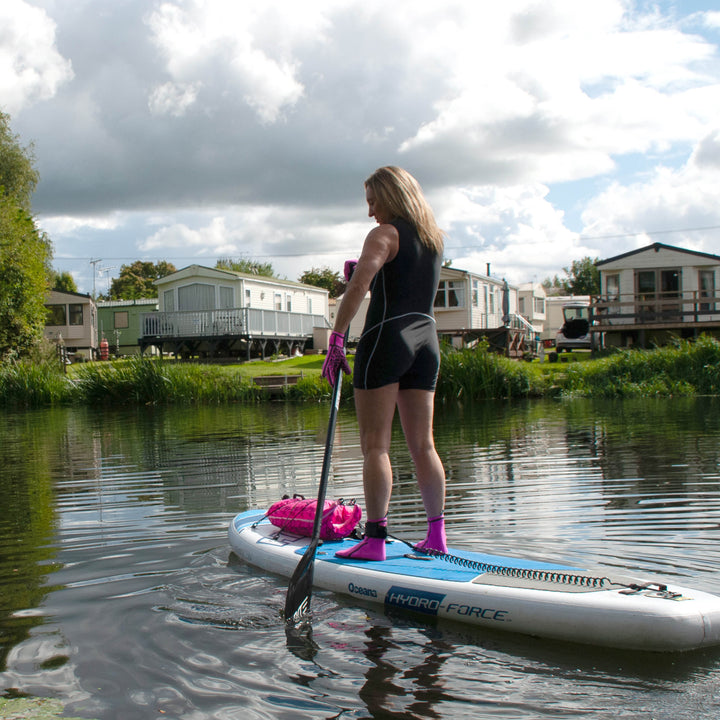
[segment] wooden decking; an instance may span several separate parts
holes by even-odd
[[[693,291],[664,293],[623,295],[611,299],[599,296],[592,296],[590,307],[590,332],[605,335],[605,345],[621,346],[634,345],[644,347],[656,344],[663,344],[674,338],[692,338],[704,333],[720,336],[720,298],[716,293],[710,294]]]
[[[231,308],[222,310],[144,313],[141,318],[142,335],[138,340],[141,354],[153,346],[162,354],[167,352],[178,358],[191,358],[244,357],[248,359],[254,356],[265,358],[285,350],[288,355],[304,351],[306,344],[312,339],[315,328],[328,328],[325,316],[250,308]]]

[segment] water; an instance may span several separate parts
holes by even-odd
[[[321,591],[314,593],[312,633],[288,636],[281,616],[287,581],[243,564],[231,554],[226,538],[227,523],[240,509],[266,507],[285,493],[315,494],[322,461],[328,408],[272,406],[110,411],[71,409],[6,414],[0,432],[3,451],[0,480],[4,511],[0,523],[0,693],[60,698],[69,715],[105,720],[307,718],[717,718],[720,712],[720,649],[673,655],[604,650],[418,619]],[[658,574],[681,584],[720,594],[720,400],[645,400],[641,401],[490,403],[472,408],[439,410],[435,437],[448,472],[448,535],[452,545],[602,567],[638,575]],[[361,497],[360,454],[353,410],[340,409],[329,497]],[[424,520],[400,434],[394,444],[396,484],[391,511],[392,532],[412,540],[422,537]]]

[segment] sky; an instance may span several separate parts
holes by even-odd
[[[418,179],[446,235],[445,258],[457,268],[522,283],[566,276],[563,270],[584,256],[603,259],[657,242],[720,255],[720,13],[716,0],[506,0],[502,4],[471,0],[87,0],[2,0],[0,7],[0,107],[24,146],[32,143],[41,179],[32,201],[37,221],[53,242],[55,270],[71,272],[81,292],[105,292],[122,265],[141,260],[172,262],[178,269],[195,263],[212,267],[220,257],[271,263],[277,275],[295,281],[305,270],[328,267],[341,273],[344,259],[357,257],[374,220],[367,217],[363,182],[378,166],[401,165]]]

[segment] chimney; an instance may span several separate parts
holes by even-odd
[[[490,267],[491,268],[489,261],[486,265],[487,269],[486,275],[489,277],[490,277],[491,273]]]

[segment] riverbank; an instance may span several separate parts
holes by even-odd
[[[72,404],[106,405],[256,403],[279,399],[294,402],[320,402],[330,397],[330,387],[321,376],[323,355],[309,355],[270,362],[253,362],[228,365],[193,363],[135,357],[122,360],[74,365],[64,369],[55,361],[9,363],[0,367],[0,407],[41,407]],[[450,402],[541,397],[615,397],[720,395],[720,341],[704,336],[695,341],[679,341],[674,345],[651,350],[620,350],[579,362],[552,363],[514,361],[481,348],[464,350],[444,349],[437,389],[438,401]],[[301,375],[295,383],[272,393],[254,382],[254,378],[267,375]],[[346,382],[343,397],[347,403],[352,397],[351,384]]]

